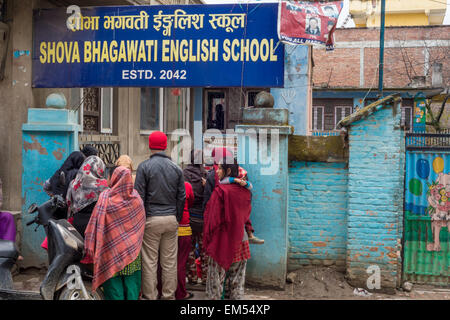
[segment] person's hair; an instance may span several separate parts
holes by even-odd
[[[313,20],[317,21],[315,22],[318,23],[318,19],[314,17],[312,17],[308,20],[310,21]]]
[[[220,164],[221,167],[224,171],[226,177],[235,177],[235,178],[239,176],[239,166],[236,160],[235,158],[233,162],[229,164],[227,163]],[[230,173],[228,176],[227,173],[228,169],[230,169]]]
[[[324,10],[329,9],[331,9],[334,13],[334,8],[330,6],[326,6],[325,5]]]
[[[86,145],[81,151],[86,157],[86,158],[93,155],[97,156],[98,154],[98,150],[94,147],[91,145]]]
[[[327,26],[331,26],[329,25],[334,26],[335,22],[334,22],[330,20],[327,22]]]

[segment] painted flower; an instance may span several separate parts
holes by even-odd
[[[437,194],[438,195],[434,195],[435,200],[439,201],[441,198],[441,196]]]
[[[103,169],[99,168],[97,171],[98,176],[102,177],[104,173]]]
[[[447,193],[446,192],[445,189],[442,189],[438,192],[443,196]]]
[[[438,196],[439,194],[437,189],[433,189],[432,191],[431,189],[431,195],[434,197]]]
[[[445,185],[439,184],[437,185],[437,189],[439,189],[439,190],[445,187],[443,186]]]

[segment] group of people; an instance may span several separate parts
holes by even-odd
[[[243,298],[246,262],[250,257],[249,243],[262,244],[263,240],[256,238],[250,221],[252,184],[248,180],[247,172],[238,165],[231,152],[225,148],[213,149],[214,166],[208,173],[203,166],[201,150],[191,151],[191,163],[183,170],[166,155],[167,137],[164,133],[155,130],[149,137],[150,157],[139,165],[134,176],[132,160],[126,155],[121,155],[113,167],[106,170],[105,164],[96,154],[96,150],[89,146],[70,155],[59,170],[45,183],[44,188],[49,195],[59,194],[67,199],[67,218],[84,238],[86,254],[81,262],[93,264],[93,292],[101,287],[106,299],[121,300],[189,299],[194,295],[186,290],[186,281],[206,284],[206,294],[209,299],[239,299]],[[61,184],[60,173],[64,171],[65,183]]]

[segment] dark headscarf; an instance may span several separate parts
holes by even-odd
[[[81,151],[85,156],[86,158],[93,155],[96,156],[98,155],[98,150],[94,147],[90,145],[86,145]]]
[[[195,231],[199,230],[200,233],[202,229],[203,213],[203,201],[204,187],[202,183],[202,178],[206,178],[206,172],[201,163],[197,164],[194,163],[195,155],[201,153],[201,150],[191,150],[191,164],[187,165],[183,172],[185,181],[189,182],[192,186],[194,194],[194,201],[192,206],[189,210],[190,214],[191,228]],[[200,155],[197,156],[201,159]]]
[[[50,186],[51,192],[55,195],[57,194],[62,196],[65,198],[69,184],[75,177],[85,158],[84,154],[79,151],[73,151],[68,157],[60,168],[54,174],[50,179]],[[64,171],[65,177],[65,184],[61,186],[60,179],[60,173]]]

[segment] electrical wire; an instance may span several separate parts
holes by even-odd
[[[365,100],[368,95],[373,88],[374,83],[376,78],[377,71],[379,70],[380,64],[378,64],[377,68],[376,68],[372,83],[368,91],[364,97],[362,101],[362,105],[364,105]]]

